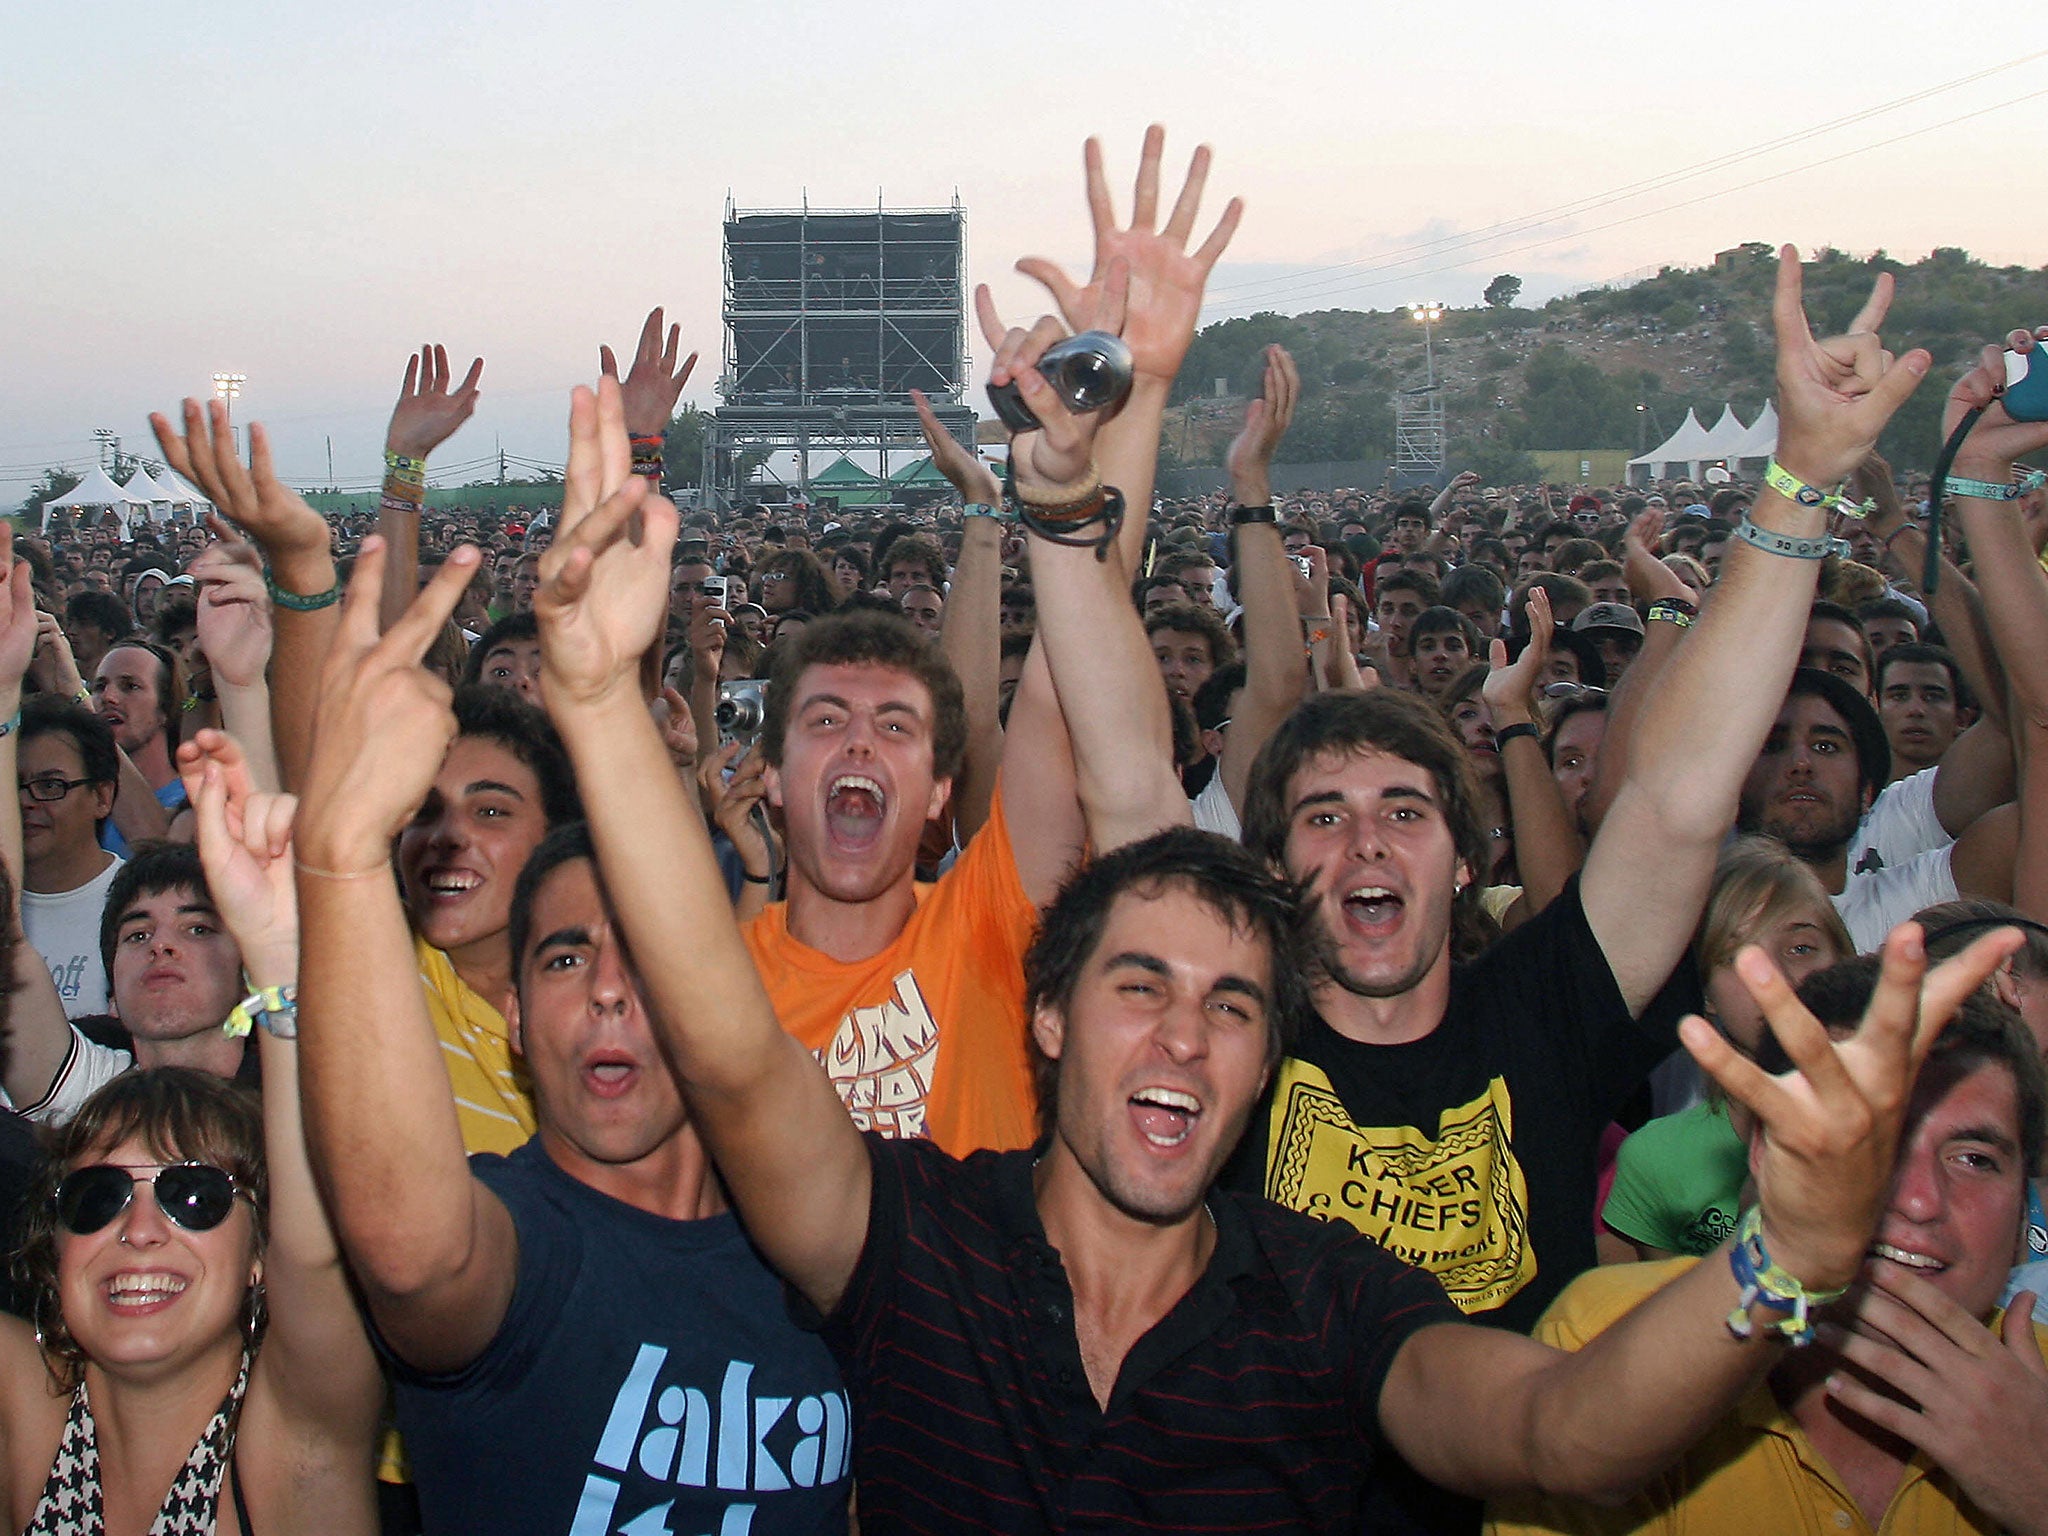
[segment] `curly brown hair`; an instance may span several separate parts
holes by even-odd
[[[45,1135],[46,1156],[27,1192],[22,1243],[12,1261],[18,1293],[24,1297],[51,1375],[61,1390],[71,1391],[82,1377],[86,1356],[62,1316],[58,1269],[56,1195],[63,1176],[126,1141],[139,1139],[154,1157],[166,1162],[189,1160],[210,1163],[228,1173],[252,1201],[256,1253],[261,1256],[267,1239],[267,1181],[260,1105],[253,1094],[216,1075],[187,1068],[165,1067],[126,1072],[94,1093],[71,1119]],[[253,1287],[241,1316],[246,1348],[255,1349],[263,1323],[260,1290]]]

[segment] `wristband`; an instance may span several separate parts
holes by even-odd
[[[1774,458],[1767,463],[1764,475],[1765,484],[1772,490],[1798,505],[1835,510],[1858,519],[1866,518],[1875,508],[1874,499],[1856,503],[1844,496],[1840,484],[1832,492],[1820,490],[1790,474]]]
[[[1904,534],[1910,531],[1920,531],[1916,523],[1908,519],[1884,539],[1883,548],[1888,554],[1891,550],[1893,543]]]
[[[291,1040],[297,1039],[296,985],[288,985],[259,988],[232,1008],[222,1027],[223,1033],[231,1038],[246,1037],[257,1024],[276,1039]]]
[[[1820,560],[1833,551],[1834,540],[1828,535],[1811,538],[1802,538],[1779,533],[1760,527],[1746,514],[1734,530],[1734,535],[1766,553],[1801,560]]]
[[[1228,519],[1231,526],[1236,527],[1252,523],[1275,524],[1278,519],[1274,506],[1269,503],[1251,506],[1233,505],[1229,510]]]
[[[1668,622],[1683,630],[1692,626],[1697,612],[1696,607],[1688,602],[1676,599],[1657,599],[1648,606],[1647,617],[1649,622]]]
[[[1525,738],[1540,742],[1540,730],[1535,724],[1528,722],[1516,722],[1496,729],[1495,734],[1496,751],[1503,749],[1508,742],[1520,738]]]
[[[963,519],[969,517],[986,517],[1002,521],[1003,513],[997,508],[985,503],[969,503],[964,505],[962,513]]]
[[[756,875],[743,869],[741,873],[743,881],[748,884],[764,886],[772,885],[773,875]]]
[[[1811,1291],[1772,1261],[1761,1239],[1761,1206],[1751,1206],[1743,1215],[1730,1251],[1730,1267],[1741,1290],[1738,1303],[1725,1320],[1732,1335],[1745,1340],[1753,1336],[1757,1324],[1750,1314],[1755,1306],[1789,1314],[1769,1326],[1797,1348],[1812,1343],[1815,1334],[1809,1315],[1811,1307],[1829,1304],[1844,1295],[1847,1287],[1824,1291]]]
[[[426,459],[422,457],[411,457],[386,449],[385,462],[388,477],[415,484],[423,483],[426,470]]]
[[[1947,496],[1980,499],[2003,502],[2017,500],[2026,490],[2021,484],[1989,482],[1952,475],[1946,478],[1945,487]]]
[[[1331,631],[1330,622],[1326,619],[1313,622],[1303,620],[1303,629],[1305,642],[1310,645],[1325,642],[1330,639]]]
[[[343,588],[338,576],[334,584],[323,593],[307,595],[289,591],[280,587],[267,568],[264,576],[266,587],[274,603],[279,607],[296,612],[313,612],[332,606],[341,600]]]
[[[630,439],[632,452],[632,473],[659,482],[664,466],[663,439],[657,435],[635,435]]]
[[[18,708],[7,721],[0,724],[0,739],[10,736],[19,728],[22,718],[21,713]]]
[[[72,697],[74,702],[86,707],[92,707],[95,698],[89,685],[81,684]]]
[[[1020,495],[1018,502],[1021,509],[1039,522],[1057,526],[1086,523],[1101,515],[1107,500],[1107,490],[1099,481],[1079,498],[1064,503],[1044,504],[1032,502]]]

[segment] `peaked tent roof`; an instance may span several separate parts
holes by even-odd
[[[143,497],[131,494],[116,484],[102,466],[94,466],[72,491],[46,502],[46,507],[124,508],[146,503]]]
[[[945,476],[936,466],[929,455],[891,472],[888,478],[890,484],[900,487],[935,487],[949,484]]]
[[[171,499],[167,492],[150,477],[146,470],[138,467],[125,488],[129,495],[150,503],[167,502]]]
[[[1704,457],[1714,457],[1719,455],[1703,452],[1707,442],[1707,432],[1690,407],[1678,428],[1665,442],[1646,454],[1630,460],[1630,465],[1653,465],[1667,463],[1693,463]]]
[[[167,466],[154,475],[155,482],[167,495],[173,506],[188,505],[196,509],[209,509],[214,505],[205,494],[193,486],[174,470]]]
[[[1739,442],[1723,456],[1733,460],[1768,458],[1775,453],[1780,424],[1772,401],[1766,401],[1760,413]]]
[[[843,487],[874,487],[883,484],[879,477],[855,464],[843,454],[823,470],[809,476],[812,486]]]
[[[1706,434],[1706,441],[1701,450],[1699,457],[1724,459],[1732,456],[1734,447],[1747,435],[1747,427],[1735,416],[1731,405],[1724,404],[1724,409],[1716,423]]]

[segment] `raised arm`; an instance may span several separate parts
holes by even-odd
[[[1194,336],[1207,277],[1234,234],[1243,213],[1242,200],[1232,198],[1203,245],[1188,252],[1212,160],[1207,145],[1196,148],[1182,188],[1164,226],[1157,227],[1165,130],[1155,123],[1144,136],[1129,226],[1118,227],[1104,169],[1100,141],[1090,137],[1084,148],[1086,190],[1094,237],[1093,267],[1086,285],[1076,284],[1056,263],[1035,256],[1018,261],[1016,269],[1044,284],[1070,328],[1085,330],[1098,312],[1113,268],[1120,264],[1128,271],[1127,319],[1120,333],[1133,355],[1134,385],[1124,408],[1101,431],[1096,453],[1103,480],[1123,491],[1129,512],[1119,542],[1125,581],[1138,568],[1150,512],[1160,435],[1172,385]]]
[[[1043,427],[1014,437],[1010,460],[1020,518],[1028,528],[1039,625],[1035,649],[1044,655],[1070,739],[1077,794],[1090,842],[1099,853],[1192,819],[1190,806],[1173,766],[1168,700],[1114,549],[1112,483],[1104,481],[1092,455],[1099,417],[1071,414],[1034,365],[1047,347],[1067,333],[1056,317],[1045,317],[1029,330],[1002,327],[985,285],[975,295],[983,332],[995,351],[990,382],[1016,384]],[[1113,270],[1090,324],[1115,331],[1124,314],[1120,265]],[[1040,866],[1034,900],[1048,899],[1065,873]],[[1013,706],[1012,741],[1022,741],[1024,728],[1014,715],[1025,699],[1022,683]],[[1044,838],[1044,828],[1026,823],[1013,839]]]
[[[302,1089],[308,1145],[337,1230],[380,1332],[401,1358],[424,1370],[454,1370],[476,1358],[494,1336],[511,1298],[516,1262],[516,1236],[504,1206],[469,1172],[442,1051],[429,1014],[392,864],[391,841],[422,804],[455,729],[448,687],[420,664],[473,573],[479,557],[470,545],[454,550],[405,614],[378,638],[385,547],[372,537],[358,559],[321,683],[317,729],[295,833],[302,943],[300,999]]]
[[[1492,640],[1489,652],[1490,670],[1481,688],[1496,734],[1513,726],[1529,726],[1498,745],[1514,833],[1516,866],[1523,883],[1522,905],[1529,916],[1546,908],[1584,863],[1585,848],[1535,732],[1535,694],[1555,631],[1548,593],[1540,587],[1531,591],[1528,607],[1532,639],[1511,665],[1504,640]]]
[[[1243,612],[1245,686],[1225,739],[1218,770],[1233,806],[1244,806],[1252,762],[1308,689],[1308,670],[1302,631],[1305,625],[1332,635],[1341,649],[1345,638],[1334,632],[1328,608],[1328,565],[1319,567],[1320,612],[1309,612],[1316,603],[1297,600],[1296,576],[1274,521],[1245,521],[1235,528],[1236,554],[1233,571]],[[1271,507],[1270,469],[1275,451],[1291,424],[1300,388],[1299,372],[1290,354],[1278,345],[1267,347],[1262,396],[1249,404],[1244,425],[1225,455],[1236,507]]]
[[[1771,1324],[1785,1314],[1743,1308],[1725,1244],[1573,1355],[1497,1330],[1452,1324],[1420,1331],[1397,1354],[1380,1399],[1382,1427],[1415,1469],[1442,1486],[1477,1495],[1533,1490],[1600,1502],[1623,1499],[1719,1420],[1787,1347]],[[1740,954],[1736,967],[1798,1070],[1768,1077],[1697,1015],[1684,1023],[1682,1037],[1707,1072],[1756,1113],[1761,1130],[1751,1147],[1766,1250],[1775,1264],[1813,1293],[1834,1290],[1856,1280],[1889,1189],[1900,1127],[1920,1062],[1955,1008],[2019,945],[2015,929],[1991,934],[1928,975],[1919,929],[1908,923],[1887,942],[1881,981],[1856,1035],[1836,1045],[1758,948]],[[1749,1337],[1736,1336],[1730,1310],[1751,1319]]]
[[[460,428],[475,410],[484,360],[476,357],[460,385],[450,389],[452,375],[445,346],[429,344],[409,358],[400,394],[387,429],[384,473],[376,528],[386,542],[385,586],[380,611],[383,625],[394,623],[410,604],[417,589],[419,526],[425,499],[426,458]]]
[[[1631,740],[1626,775],[1589,854],[1581,887],[1587,917],[1632,1012],[1648,1004],[1684,952],[1707,894],[1717,851],[1736,814],[1740,788],[1782,704],[1803,637],[1826,533],[1827,512],[1765,489],[1749,515],[1761,537],[1804,558],[1732,538],[1710,600],[1658,679]],[[1781,252],[1774,310],[1780,433],[1776,462],[1807,486],[1830,492],[1848,478],[1930,364],[1925,350],[1890,358],[1876,334],[1892,294],[1892,279],[1882,274],[1848,336],[1815,342],[1803,313],[1798,255],[1789,245]]]
[[[222,728],[240,745],[250,782],[256,790],[277,791],[282,785],[274,744],[267,673],[273,642],[273,605],[262,576],[260,557],[249,544],[227,537],[204,550],[189,568],[198,588],[197,626],[200,644],[211,669],[220,706]],[[230,532],[224,523],[219,526],[224,536]],[[294,917],[294,958],[296,954],[296,930]]]
[[[637,658],[662,632],[677,514],[635,477],[616,383],[607,377],[595,397],[580,387],[572,397],[570,450],[561,523],[543,562],[535,605],[543,651],[542,695],[576,767],[603,880],[633,953],[657,1033],[684,1090],[696,1126],[752,1239],[776,1269],[822,1312],[836,1305],[865,1242],[872,1185],[867,1150],[818,1063],[779,1026],[733,917],[701,817],[688,803],[637,690]]]
[[[256,1401],[271,1404],[297,1439],[354,1446],[359,1459],[370,1449],[383,1396],[381,1373],[353,1298],[345,1265],[314,1182],[302,1130],[296,1042],[261,1027],[256,1032],[265,1083],[263,1114],[269,1205],[264,1277],[270,1319],[251,1389]],[[297,985],[299,953],[297,913],[291,857],[292,796],[255,790],[248,760],[232,735],[208,729],[179,748],[179,769],[196,812],[199,849],[213,903],[239,947],[249,984],[255,991]]]
[[[1000,709],[1002,525],[1003,491],[993,471],[943,427],[921,391],[910,392],[933,461],[962,497],[966,510],[960,554],[943,609],[940,647],[962,682],[968,729],[966,755],[950,801],[956,840],[963,847],[987,820],[1005,745]]]
[[[223,515],[257,544],[279,598],[273,620],[274,641],[270,672],[274,745],[284,785],[293,788],[302,782],[311,746],[311,731],[319,679],[338,620],[336,572],[327,522],[275,476],[267,435],[260,422],[249,425],[249,464],[246,470],[238,459],[223,402],[212,401],[204,414],[197,401],[184,401],[182,435],[160,414],[149,417],[158,442],[169,464],[203,490]]]

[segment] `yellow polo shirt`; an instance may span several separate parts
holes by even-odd
[[[1970,1505],[1947,1474],[1916,1453],[1875,1532],[1845,1485],[1774,1396],[1767,1380],[1760,1380],[1740,1403],[1672,1467],[1626,1503],[1613,1509],[1543,1496],[1496,1500],[1488,1508],[1487,1536],[1620,1536],[1623,1532],[1668,1536],[1854,1536],[1924,1536],[1997,1535],[1997,1525]],[[1574,1351],[1699,1259],[1683,1258],[1655,1263],[1606,1266],[1581,1275],[1557,1299],[1534,1330],[1537,1340]],[[2048,1330],[2036,1324],[2036,1337],[2048,1357]]]
[[[415,936],[419,973],[453,1090],[465,1151],[509,1154],[532,1137],[535,1127],[530,1081],[523,1060],[512,1050],[508,1026],[500,1011],[460,979],[447,955]]]

